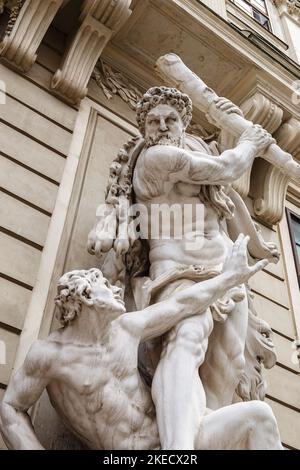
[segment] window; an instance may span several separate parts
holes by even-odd
[[[293,251],[296,270],[299,284],[300,287],[300,216],[297,215],[293,212],[286,208],[287,218]]]
[[[263,26],[263,27],[269,31],[271,31],[271,25],[268,17],[268,13],[265,0],[232,0],[235,4]]]

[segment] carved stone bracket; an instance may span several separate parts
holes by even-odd
[[[64,0],[26,0],[20,10],[10,31],[5,35],[3,40],[0,45],[0,54],[4,60],[14,67],[26,73],[31,68],[37,57],[36,52],[47,30]]]
[[[254,212],[258,219],[270,225],[275,225],[282,219],[285,196],[289,179],[277,169],[264,160],[260,159],[255,162],[253,169],[253,188],[254,200],[253,204]]]
[[[254,197],[254,212],[256,216],[271,225],[277,224],[282,219],[284,208],[284,203],[289,180],[282,172],[262,159],[258,159],[254,164],[252,178],[252,190]],[[275,135],[278,143],[282,148],[293,155],[295,159],[300,159],[300,122],[294,118],[290,118],[287,122],[282,125]]]
[[[122,26],[129,17],[131,13],[130,6],[131,0],[85,0],[82,7],[80,19],[81,23],[79,28],[67,52],[60,68],[55,74],[52,80],[51,87],[55,93],[67,101],[73,104],[77,104],[87,95],[87,86],[95,66],[105,46],[112,37]]]
[[[257,124],[259,124],[272,134],[278,129],[282,121],[283,115],[283,110],[260,92],[256,92],[254,95],[244,101],[240,106],[244,114],[245,118]],[[250,187],[250,180],[252,168],[249,168],[245,174],[235,182],[234,187],[243,198],[247,197]],[[234,146],[234,142],[232,142],[231,146]]]

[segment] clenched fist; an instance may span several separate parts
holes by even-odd
[[[255,124],[244,131],[239,140],[238,144],[245,143],[243,142],[248,142],[256,147],[256,156],[259,156],[263,154],[271,144],[276,143],[275,139],[264,129],[259,125]]]

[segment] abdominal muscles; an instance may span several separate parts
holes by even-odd
[[[159,231],[159,236],[153,237],[149,239],[150,250],[151,278],[153,279],[165,272],[166,270],[174,268],[177,265],[184,265],[188,266],[193,265],[208,267],[218,266],[224,263],[232,247],[232,242],[225,231],[217,214],[210,206],[201,204],[198,198],[187,198],[189,204],[195,208],[196,201],[200,208],[190,216],[187,212],[183,218],[182,226],[180,226],[180,218],[177,223],[177,234],[171,224],[171,229],[168,233],[167,227],[164,228],[164,232]]]

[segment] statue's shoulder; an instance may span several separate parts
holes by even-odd
[[[199,151],[203,152],[209,155],[213,155],[215,156],[219,155],[219,151],[217,142],[213,141],[207,142],[201,137],[197,135],[193,134],[186,133],[185,142],[185,147],[190,150]]]
[[[27,373],[31,375],[43,375],[52,368],[53,365],[57,362],[59,353],[61,348],[61,344],[57,341],[53,341],[51,336],[45,339],[39,339],[34,341],[26,357],[24,365]]]

